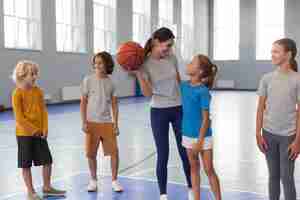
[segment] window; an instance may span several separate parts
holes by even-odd
[[[41,42],[41,4],[40,0],[4,0],[4,21],[5,47],[8,48],[26,49],[41,50],[42,47]]]
[[[82,53],[86,52],[86,41],[85,18],[85,0],[56,0],[56,35],[57,37],[56,41],[57,47],[57,51],[64,52],[71,52]]]
[[[240,5],[239,0],[214,0],[214,24],[213,29],[214,39],[213,54],[215,60],[239,60],[239,53],[240,31]]]
[[[271,53],[272,43],[276,40],[284,37],[284,0],[257,0],[257,24],[256,57],[257,60],[269,60],[271,57]],[[269,8],[272,7],[272,9]]]
[[[185,59],[191,59],[194,53],[194,11],[193,13],[194,8],[194,4],[193,1],[195,0],[184,0],[186,1],[181,1],[182,3],[182,15],[181,40],[181,54],[184,60]]]
[[[144,45],[150,36],[151,32],[150,16],[151,8],[151,0],[133,0],[133,40],[141,44],[142,45]]]
[[[116,0],[93,0],[94,4],[94,52],[104,51],[104,50],[109,52],[111,53],[115,53],[116,51]]]
[[[174,29],[173,14],[173,8],[174,10],[173,4],[173,0],[159,0],[159,27],[167,27],[171,29]]]

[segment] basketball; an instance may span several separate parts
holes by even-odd
[[[144,49],[141,45],[137,43],[132,41],[128,41],[128,42],[121,44],[117,52],[117,61],[120,65],[125,71],[132,71],[136,70],[143,64],[144,60]]]

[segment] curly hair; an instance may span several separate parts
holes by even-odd
[[[94,66],[96,58],[101,58],[104,63],[104,64],[107,74],[112,74],[114,69],[114,62],[112,56],[108,52],[104,51],[100,52],[94,55],[92,59],[92,63]]]

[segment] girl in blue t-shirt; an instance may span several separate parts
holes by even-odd
[[[187,150],[189,161],[191,166],[192,186],[194,194],[194,200],[200,200],[200,173],[199,175],[200,168],[199,153],[201,156],[205,171],[208,177],[211,188],[216,200],[221,200],[221,195],[219,179],[214,169],[213,162],[213,154],[212,133],[209,116],[211,96],[209,91],[213,85],[217,71],[217,66],[211,63],[208,57],[203,55],[198,55],[193,58],[191,63],[187,65],[186,73],[190,76],[190,80],[182,82],[181,86],[183,110],[182,133],[183,133],[182,144]]]

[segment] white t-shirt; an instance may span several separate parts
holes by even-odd
[[[108,122],[112,122],[112,115],[111,111],[112,105],[112,98],[113,96],[117,96],[115,88],[111,78],[105,78],[101,79],[97,78],[95,74],[93,74],[85,77],[81,85],[81,95],[86,97],[88,98],[87,113],[87,121],[92,122],[103,123]]]

